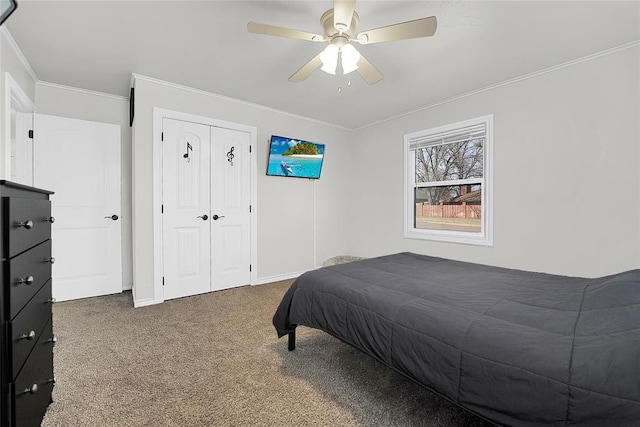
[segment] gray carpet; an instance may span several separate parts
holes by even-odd
[[[358,351],[320,331],[299,327],[296,351],[287,352],[286,338],[278,340],[270,318],[291,281],[251,287],[245,287],[170,301],[155,306],[133,309],[130,293],[54,304],[54,331],[58,339],[54,352],[55,377],[54,402],[49,408],[42,426],[330,426],[483,426],[483,422],[401,376]]]

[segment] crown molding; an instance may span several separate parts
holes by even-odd
[[[533,72],[465,93],[412,110],[408,111],[383,119],[376,121],[352,129],[350,130],[357,131],[406,116],[438,106],[487,91],[553,72],[602,57],[632,48],[640,46],[640,40],[627,43],[573,60]]]
[[[194,88],[170,82],[143,75],[132,73],[133,78],[132,83],[136,80],[141,80],[163,85],[169,87],[186,91],[230,102],[232,102],[251,107],[265,110],[307,121],[348,131],[352,131],[353,129],[339,125],[300,115],[266,106],[222,95],[217,94]]]
[[[26,58],[9,31],[5,25],[0,26],[0,31],[5,38],[20,61],[32,79],[35,85],[39,80]]]
[[[77,92],[94,96],[99,96],[128,102],[128,97],[101,92],[70,86],[54,83],[39,80],[35,83],[37,85],[54,88],[71,91]]]

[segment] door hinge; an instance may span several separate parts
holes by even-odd
[[[163,275],[162,281],[162,285],[165,286],[165,279]]]
[[[162,131],[161,133],[161,141],[163,141],[163,135],[164,135]]]
[[[250,214],[252,211],[252,207],[253,206],[249,205],[249,210]]]
[[[252,270],[252,266],[250,263],[249,269],[250,273]]]
[[[164,211],[164,205],[161,205],[161,212],[163,215]]]
[[[33,139],[34,137],[34,132],[33,130],[29,130],[28,133],[28,138]]]
[[[249,149],[250,154],[252,151],[252,147],[250,144]]]

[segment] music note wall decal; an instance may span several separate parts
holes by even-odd
[[[233,162],[234,154],[233,155],[234,149],[236,147],[232,146],[229,152],[227,152],[227,159],[231,166],[233,166]]]
[[[189,150],[193,151],[193,148],[189,142],[187,141],[186,149],[186,153],[182,156],[187,159],[188,163],[189,161],[190,163]]]

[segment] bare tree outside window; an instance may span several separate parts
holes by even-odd
[[[456,231],[480,232],[481,223],[481,183],[466,183],[459,185],[451,185],[453,182],[483,177],[483,138],[468,139],[460,141],[458,137],[458,141],[423,147],[415,150],[415,181],[417,185],[414,196],[416,206],[414,226],[419,229],[442,229]],[[428,183],[436,185],[420,186],[420,183]]]
[[[483,178],[483,139],[474,139],[466,141],[425,147],[415,151],[415,157],[416,163],[415,167],[416,183],[426,182],[452,181],[473,178]],[[433,205],[446,202],[460,195],[455,187],[445,186],[447,187],[437,187],[437,191],[430,191],[429,203]]]

